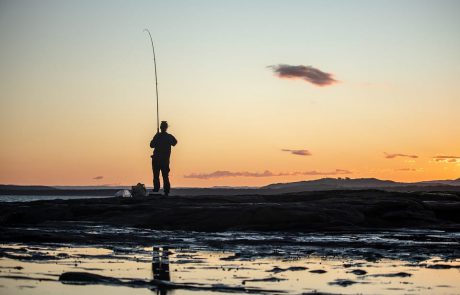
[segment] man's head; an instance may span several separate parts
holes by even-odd
[[[168,127],[168,125],[167,121],[161,121],[160,128],[161,132],[166,132]]]

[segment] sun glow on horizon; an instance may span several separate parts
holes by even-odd
[[[187,2],[142,1],[137,3],[87,2],[75,3],[47,0],[39,3],[7,1],[0,4],[0,110],[0,183],[30,185],[132,185],[141,182],[151,186],[152,176],[149,143],[156,129],[154,76],[150,43],[142,29],[150,28],[156,47],[160,103],[160,118],[170,123],[170,131],[178,140],[171,157],[171,181],[173,187],[252,186],[330,177],[375,178],[406,182],[460,178],[460,53],[460,2],[448,0],[436,1],[375,2],[357,1],[327,3],[303,1],[287,3],[264,1],[236,1],[228,2],[200,1],[198,5]]]

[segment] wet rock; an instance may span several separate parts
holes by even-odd
[[[371,252],[369,253],[365,253],[365,255],[364,259],[369,262],[376,262],[384,257],[380,254],[375,252]]]
[[[205,286],[200,284],[176,283],[160,280],[145,281],[140,279],[128,280],[123,281],[119,279],[85,272],[64,272],[59,278],[60,282],[72,284],[106,284],[110,285],[134,287],[136,288],[143,287],[151,288],[152,287],[162,290],[175,289],[194,290],[199,291],[201,290],[206,291],[229,292],[256,293],[260,293],[264,294],[269,293],[282,293],[282,291],[276,290],[269,290],[254,288],[236,287],[223,284],[214,284],[210,286]]]
[[[345,287],[358,283],[356,282],[351,280],[343,279],[337,279],[334,281],[329,283],[329,285],[338,285],[344,287]]]
[[[278,273],[288,271],[300,271],[308,269],[307,267],[297,266],[294,266],[283,269],[284,268],[275,267],[272,269],[267,271],[269,272]]]
[[[283,269],[278,267],[274,267],[273,269],[267,271],[267,272],[271,272],[276,273],[282,272],[285,270]]]
[[[404,272],[400,272],[396,273],[384,274],[378,274],[370,275],[368,276],[377,277],[408,277],[412,276],[412,274]]]
[[[433,264],[431,265],[423,265],[427,268],[432,269],[447,269],[456,268],[460,268],[460,266],[459,265],[455,265],[439,264]]]
[[[228,197],[216,195],[179,196],[165,199],[147,198],[122,198],[86,199],[38,201],[19,204],[14,202],[0,206],[0,226],[24,226],[32,224],[36,225],[59,221],[102,222],[106,224],[170,230],[224,231],[232,230],[291,231],[306,231],[329,230],[338,231],[363,230],[387,228],[419,228],[428,226],[435,229],[452,228],[460,228],[460,220],[457,213],[460,203],[458,197],[452,196],[440,198],[439,196],[369,190],[358,191],[336,191],[304,192],[292,194],[257,195],[248,192],[244,195]],[[13,232],[0,236],[1,241],[37,241],[36,237]],[[39,235],[39,241],[54,242],[72,241],[71,236],[67,235]],[[171,209],[175,212],[174,216],[170,215]]]
[[[199,259],[179,259],[173,262],[176,264],[189,264],[194,263],[192,264],[199,263],[203,263],[203,261]]]
[[[359,269],[355,269],[350,272],[356,275],[363,275],[367,274],[367,271]]]
[[[267,277],[269,278],[255,279],[249,279],[243,280],[242,284],[246,284],[246,282],[275,282],[284,281],[288,279],[273,277]]]
[[[293,266],[288,268],[287,267],[286,271],[300,271],[308,269],[307,267],[297,266]]]
[[[104,283],[117,284],[121,284],[121,281],[118,279],[91,273],[83,272],[66,272],[62,274],[61,274],[59,278],[59,281],[68,282],[91,283]]]
[[[242,256],[238,253],[233,254],[235,255],[231,255],[227,257],[220,258],[220,260],[225,261],[233,261],[238,259]]]
[[[311,270],[308,272],[312,273],[321,274],[327,273],[327,271],[322,269],[319,269],[315,270]]]

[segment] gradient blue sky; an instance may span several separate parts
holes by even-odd
[[[0,1],[0,77],[1,113],[0,182],[26,184],[115,184],[150,183],[149,140],[155,127],[153,69],[150,45],[143,28],[150,28],[154,39],[158,60],[161,119],[168,120],[179,142],[173,153],[172,172],[173,183],[182,186],[251,185],[322,177],[310,173],[285,177],[225,177],[214,179],[200,179],[183,177],[195,173],[211,173],[218,170],[261,173],[266,170],[276,173],[347,170],[350,177],[375,177],[407,181],[460,177],[460,161],[436,161],[436,155],[460,156],[460,86],[460,1],[434,1]],[[334,75],[340,83],[326,87],[318,87],[300,80],[278,79],[268,67],[275,64],[309,65]],[[292,155],[280,149],[307,149],[313,156]],[[417,159],[401,157],[386,159],[385,153],[417,154]]]

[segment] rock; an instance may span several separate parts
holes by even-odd
[[[350,272],[356,275],[363,275],[367,274],[367,271],[359,269],[354,269],[356,270],[353,270]]]
[[[66,272],[62,274],[61,274],[59,278],[59,281],[67,282],[88,283],[104,283],[117,284],[121,284],[121,281],[118,279],[91,273],[83,272]]]
[[[269,272],[278,273],[288,271],[300,271],[308,269],[307,267],[297,266],[293,266],[285,269],[277,267],[275,267],[271,270],[267,271]]]
[[[284,278],[271,277],[267,277],[269,278],[257,279],[251,279],[243,280],[242,283],[244,286],[246,283],[247,282],[276,282],[288,280]]]
[[[434,264],[430,265],[425,265],[426,268],[433,269],[447,269],[456,268],[460,268],[460,266],[451,265],[443,264]]]
[[[334,281],[329,283],[329,285],[338,285],[344,287],[346,287],[357,283],[357,282],[349,280],[343,279],[337,279]]]
[[[370,276],[377,277],[409,277],[413,275],[405,272],[397,272],[399,273],[382,274],[375,274]]]
[[[124,189],[124,190],[117,191],[115,194],[115,198],[116,197],[131,198],[132,196],[129,190]]]
[[[327,272],[327,271],[322,269],[319,269],[315,270],[311,270],[309,271],[310,273],[323,274]]]

